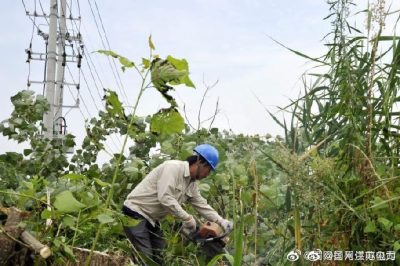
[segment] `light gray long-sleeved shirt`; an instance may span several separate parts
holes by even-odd
[[[215,222],[222,219],[218,214],[207,202],[200,194],[197,182],[193,181],[190,176],[189,165],[187,161],[170,160],[163,163],[151,171],[133,190],[128,196],[124,203],[126,207],[140,214],[144,217],[154,226],[156,221],[161,221],[168,213],[179,219],[188,219],[189,215],[180,205],[187,201],[192,204],[195,209],[207,220]]]

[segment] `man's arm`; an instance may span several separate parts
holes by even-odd
[[[188,200],[193,206],[200,214],[201,216],[210,221],[220,223],[223,219],[207,202],[201,195],[197,186],[196,184],[196,186],[193,190],[193,195]]]

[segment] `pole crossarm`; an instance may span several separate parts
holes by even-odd
[[[26,15],[32,17],[37,17],[50,18],[50,15],[45,14],[47,13],[40,14],[36,12],[32,13],[31,13],[28,11],[26,11]],[[71,20],[72,22],[72,20],[79,21],[81,20],[81,17],[75,17],[70,16],[66,17],[67,20]],[[57,16],[58,19],[60,19],[60,16]]]

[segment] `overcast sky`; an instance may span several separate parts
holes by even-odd
[[[148,55],[147,37],[151,34],[158,54],[162,57],[169,55],[188,59],[192,79],[197,86],[196,90],[184,87],[178,87],[175,94],[181,107],[185,104],[189,119],[193,124],[197,124],[197,112],[204,90],[203,80],[208,84],[218,83],[210,92],[205,103],[203,117],[208,117],[212,112],[218,97],[220,102],[220,113],[215,121],[215,126],[232,129],[235,133],[258,134],[281,134],[281,130],[265,112],[264,107],[274,112],[278,111],[276,107],[290,104],[289,98],[296,98],[302,87],[301,74],[312,66],[307,61],[291,53],[271,40],[269,36],[292,48],[313,56],[320,56],[325,50],[323,38],[331,29],[330,22],[322,19],[329,14],[328,4],[321,0],[282,0],[278,1],[266,0],[212,0],[171,0],[167,1],[155,0],[151,1],[123,0],[115,1],[103,0],[96,3],[112,50],[137,62]],[[44,52],[43,40],[34,32],[32,36],[32,23],[26,15],[22,1],[3,0],[2,5],[0,48],[2,53],[0,82],[2,89],[0,120],[6,119],[12,111],[10,97],[25,88],[29,70],[24,50],[28,47],[32,37],[33,51]],[[82,114],[78,109],[65,110],[70,133],[78,136],[78,141],[83,137],[84,119],[97,114],[96,105],[101,109],[101,101],[87,67],[87,63],[83,63],[83,71],[88,81],[94,100],[90,96],[89,89],[84,83],[81,74],[81,95],[88,109],[81,104]],[[123,85],[118,86],[105,57],[92,52],[91,57],[95,64],[103,85],[118,92],[122,87],[128,95],[126,105],[132,105],[138,92],[138,79],[134,72],[120,73]],[[79,11],[76,0],[67,0],[68,6],[72,8],[72,15],[76,17],[80,14],[82,18],[81,31],[85,45],[89,51],[104,49],[91,11],[97,15],[97,8],[92,0],[92,11],[88,1],[80,1]],[[147,91],[139,107],[139,114],[144,115],[153,113],[167,104],[156,92]],[[49,11],[49,0],[24,0],[28,11],[33,12],[35,3],[37,12],[41,13],[40,2],[45,12]],[[36,62],[31,62],[30,80],[43,80],[43,64]],[[0,137],[0,152],[16,148],[14,144]],[[120,144],[119,140],[115,140],[107,146],[111,152],[116,152]],[[65,91],[65,104],[74,104],[70,92]],[[36,23],[45,31],[47,31],[46,21],[37,19]],[[30,88],[38,93],[42,93],[42,86],[36,85]],[[75,64],[70,64],[70,68],[77,79]],[[256,96],[263,102],[263,106],[257,101]],[[97,22],[103,35],[99,18]],[[76,95],[76,90],[71,88],[72,94]],[[68,23],[69,27],[73,29],[74,24]],[[66,81],[71,82],[69,74]],[[366,6],[360,6],[360,10]]]

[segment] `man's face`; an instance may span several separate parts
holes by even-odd
[[[202,164],[199,162],[197,162],[197,174],[196,179],[199,180],[200,180],[206,177],[210,174],[211,171],[211,167],[207,164]]]

